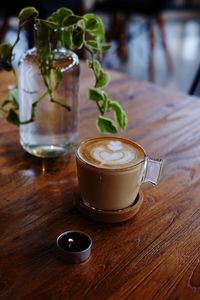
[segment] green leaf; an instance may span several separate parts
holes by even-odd
[[[5,70],[7,71],[11,71],[13,68],[11,61],[12,61],[12,47],[11,45],[6,43],[2,43],[0,46],[0,67]]]
[[[48,21],[53,22],[58,24],[56,25],[59,25],[58,20],[57,12],[55,12],[51,14],[47,19]]]
[[[117,128],[115,124],[111,119],[101,116],[99,116],[97,120],[97,127],[101,133],[106,134],[113,134],[117,133]]]
[[[63,21],[63,26],[68,27],[66,26],[76,25],[79,21],[83,19],[81,16],[71,15],[66,17],[65,17]]]
[[[99,76],[97,77],[95,87],[97,88],[106,86],[109,83],[110,79],[110,75],[105,71],[101,69],[100,72]]]
[[[100,62],[94,59],[95,60],[88,60],[89,67],[92,68],[95,74],[96,78],[98,78],[100,74],[100,72],[102,68]]]
[[[58,27],[57,23],[49,20],[46,20],[40,19],[40,23],[44,23],[42,24],[45,25],[45,26],[50,28],[51,29],[56,29]]]
[[[99,43],[95,40],[86,40],[85,43],[85,45],[89,50],[91,52],[94,54],[98,54],[100,55],[102,54],[102,50],[99,45]]]
[[[11,58],[12,52],[12,47],[11,45],[6,43],[2,43],[0,46],[0,60],[6,60]]]
[[[105,86],[109,83],[110,79],[110,76],[108,72],[104,71],[99,62],[100,61],[94,60],[89,60],[88,62],[89,66],[94,72],[96,79],[95,88],[100,88]]]
[[[85,41],[84,46],[85,44],[86,50],[90,52],[91,55],[91,52],[94,57],[94,54],[97,54],[101,60],[103,56],[103,55],[105,52],[102,48],[101,43],[97,41],[91,40],[91,42],[90,40],[88,44],[88,41]]]
[[[99,89],[95,88],[91,88],[90,87],[88,96],[90,100],[97,101],[105,100],[106,94],[105,92]]]
[[[12,100],[15,99],[13,100],[18,100],[18,89],[16,87],[12,87],[14,88],[9,89],[9,96]]]
[[[111,100],[113,101],[109,101],[108,108],[108,109],[112,109],[114,111],[117,122],[120,128],[120,129],[124,130],[126,128],[127,124],[127,116],[125,112],[121,106],[117,101]]]
[[[65,30],[62,35],[63,42],[66,47],[66,48],[71,49],[72,49],[73,43],[72,35],[72,31],[69,27],[67,31]]]
[[[86,30],[87,31],[95,37],[95,39],[101,42],[104,42],[105,40],[105,34],[104,25],[102,19],[98,16],[94,14],[90,13],[88,13],[83,16],[85,24]]]
[[[86,23],[85,21],[86,29],[88,30],[92,30],[98,26],[98,22],[96,16],[94,17],[93,15],[89,16],[87,14],[86,19]]]
[[[48,18],[47,20],[54,22],[55,22],[60,26],[64,25],[63,24],[63,21],[67,16],[72,15],[73,15],[73,11],[67,8],[63,7],[61,8],[60,8],[56,11],[51,14]]]
[[[80,28],[79,27],[79,32],[76,32],[73,37],[73,43],[75,47],[79,49],[80,48],[82,47],[84,39],[84,34],[85,34],[83,30]]]
[[[9,99],[5,99],[7,100],[4,100],[1,106],[2,107],[8,106],[7,105],[12,103],[13,102]]]
[[[86,40],[85,44],[86,42],[86,46],[88,46],[93,49],[96,50],[94,49],[98,50],[99,49],[99,45],[97,41],[95,40]]]
[[[20,123],[19,117],[17,113],[12,109],[9,109],[9,110],[6,120],[7,118],[7,121],[19,127]]]
[[[101,46],[103,54],[107,52],[111,47],[112,46],[108,43],[102,43]]]
[[[21,26],[26,22],[37,17],[39,14],[39,12],[33,7],[25,7],[27,8],[23,8],[20,12],[18,16],[19,21],[19,25]]]
[[[57,18],[58,18],[57,20],[60,26],[61,25],[62,27],[64,19],[68,16],[73,15],[73,11],[67,8],[63,7],[61,9],[60,7],[57,11]]]
[[[14,88],[9,89],[9,95],[8,99],[4,100],[1,106],[4,107],[8,105],[8,104],[12,105],[12,107],[16,110],[20,109],[19,108],[18,99],[18,90],[16,87]]]

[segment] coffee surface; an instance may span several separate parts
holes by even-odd
[[[129,140],[126,140],[121,138],[111,137],[105,137],[103,138],[99,138],[91,139],[81,144],[78,150],[78,154],[81,159],[86,162],[97,167],[102,168],[115,169],[127,167],[134,165],[138,163],[143,160],[144,156],[144,152],[138,145],[134,143]]]

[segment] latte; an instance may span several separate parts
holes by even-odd
[[[160,173],[162,164],[162,160],[154,160],[147,157],[142,147],[136,143],[126,139],[117,137],[101,137],[84,141],[79,147],[76,154],[76,160],[78,180],[82,199],[84,204],[94,209],[105,210],[120,210],[133,205],[139,191],[140,187],[143,182],[157,183]]]
[[[81,144],[78,150],[78,156],[85,162],[96,167],[100,168],[113,169],[126,168],[137,164],[143,160],[145,155],[143,150],[136,144],[130,141],[120,138],[114,137],[108,138],[110,137],[105,137],[101,138],[91,139]]]
[[[145,161],[146,157],[143,149],[138,144],[126,139],[114,137],[102,137],[88,140],[82,143],[79,148],[76,155],[77,171],[80,189],[83,201],[87,205],[94,208],[106,210],[113,210],[122,209],[132,205],[138,193],[142,180],[145,169]]]

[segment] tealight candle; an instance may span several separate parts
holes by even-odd
[[[87,260],[89,257],[91,253],[92,240],[91,240],[90,236],[82,232],[78,231],[66,231],[61,234],[57,239],[57,246],[59,250],[60,255],[62,259],[69,263],[80,263]]]

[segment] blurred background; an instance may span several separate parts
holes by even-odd
[[[34,6],[40,11],[40,15],[46,17],[53,11],[58,8],[64,6],[70,8],[76,13],[80,15],[87,12],[93,12],[101,16],[105,25],[107,40],[111,43],[112,47],[105,56],[103,62],[104,67],[121,71],[136,79],[152,81],[161,86],[191,94],[195,94],[200,96],[200,85],[199,85],[200,73],[200,0],[150,0],[124,0],[122,1],[110,0],[24,0],[18,0],[15,5],[10,2],[0,4],[0,41],[12,42],[16,36],[17,16],[21,8],[28,6]],[[31,45],[31,41],[27,39],[26,33],[24,32],[16,51],[16,62],[22,53]]]

